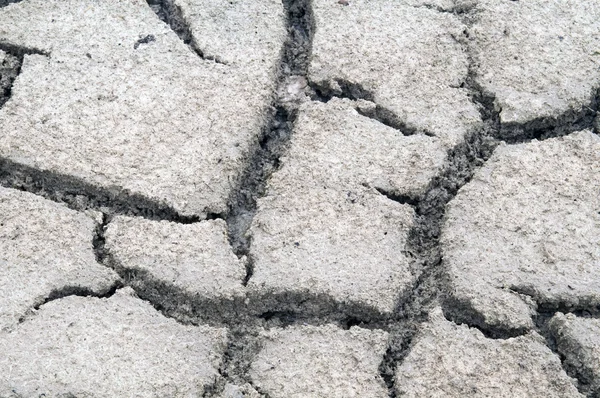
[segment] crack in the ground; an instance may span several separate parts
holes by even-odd
[[[21,72],[22,67],[25,55],[35,54],[40,55],[49,56],[49,54],[40,50],[16,45],[6,42],[0,40],[0,51],[5,53],[4,59],[0,64],[0,109],[10,99],[14,82]]]
[[[160,20],[167,24],[171,29],[193,52],[203,59],[226,65],[227,63],[222,60],[218,57],[214,57],[206,56],[196,43],[191,30],[189,22],[184,19],[180,6],[173,0],[147,0],[149,7],[153,10]]]
[[[461,12],[455,13],[465,26],[462,37],[456,39],[463,47],[463,51],[467,53],[469,61],[468,76],[464,83],[466,88],[472,93],[472,99],[480,108],[483,120],[489,120],[494,128],[494,138],[504,141],[509,144],[524,143],[534,140],[542,140],[564,136],[577,131],[588,129],[596,131],[597,127],[595,121],[600,109],[600,87],[596,88],[589,104],[582,105],[580,109],[570,109],[557,116],[541,117],[522,123],[502,123],[500,116],[502,110],[499,106],[495,93],[487,91],[478,83],[478,62],[470,48],[470,41],[473,40],[470,31],[473,26],[475,19],[472,13],[474,7],[470,7]]]
[[[354,105],[357,112],[362,116],[369,118],[394,129],[406,136],[417,134],[423,134],[427,136],[434,137],[435,135],[429,131],[420,129],[409,125],[405,122],[392,111],[381,105],[376,103],[373,93],[365,88],[359,83],[354,83],[341,79],[336,79],[334,83],[330,82],[319,84],[312,82],[308,82],[311,92],[312,101],[327,102],[334,98],[350,99],[357,102]]]
[[[72,296],[103,298],[108,298],[113,296],[118,290],[124,286],[120,280],[116,280],[111,286],[104,290],[98,292],[86,287],[75,285],[68,285],[53,290],[40,301],[36,304],[25,314],[19,318],[18,323],[20,324],[26,322],[30,319],[35,316],[35,312],[39,310],[43,306],[53,301]]]
[[[543,140],[552,138],[565,136],[577,131],[586,130],[595,130],[595,119],[598,114],[600,101],[600,89],[598,89],[588,105],[582,105],[580,110],[572,109],[566,111],[561,115],[549,117],[543,117],[535,119],[523,124],[518,124],[512,123],[502,124],[498,137],[509,144],[525,143],[534,140]]]
[[[535,330],[544,338],[547,347],[560,359],[562,367],[567,375],[576,381],[576,386],[579,392],[584,396],[592,398],[599,398],[590,390],[593,380],[587,375],[581,374],[578,369],[572,367],[568,364],[564,355],[559,350],[556,338],[550,329],[549,324],[550,319],[559,312],[566,314],[570,313],[580,317],[590,317],[583,311],[572,312],[559,310],[553,311],[546,311],[542,310],[537,312],[533,319],[536,326]]]
[[[94,210],[110,214],[119,214],[142,217],[154,220],[165,220],[179,223],[188,224],[201,221],[198,216],[183,216],[167,204],[155,201],[137,193],[131,193],[124,189],[114,188],[110,189],[95,185],[73,176],[39,169],[18,163],[8,159],[0,158],[0,186],[32,193],[53,201],[64,204],[68,207],[77,211]],[[206,219],[222,218],[219,214],[208,213]]]
[[[441,249],[439,241],[447,203],[454,198],[460,188],[469,182],[475,172],[490,157],[498,142],[491,137],[492,129],[488,122],[480,131],[472,133],[464,142],[449,151],[447,165],[443,172],[433,179],[427,191],[416,205],[416,224],[410,234],[406,249],[406,255],[412,257],[416,264],[415,268],[420,268],[422,271],[408,299],[401,302],[401,306],[397,311],[400,317],[394,327],[389,348],[380,367],[380,373],[386,382],[390,397],[394,398],[396,394],[393,383],[396,369],[410,351],[413,339],[418,331],[418,325],[426,320],[430,309],[440,299],[444,299],[443,273]]]
[[[227,219],[228,231],[234,253],[240,257],[248,255],[251,242],[247,233],[257,209],[257,200],[266,194],[266,185],[270,177],[280,166],[279,160],[286,151],[292,134],[297,114],[298,103],[293,101],[285,101],[281,94],[286,91],[284,86],[293,78],[306,76],[311,51],[313,26],[311,2],[307,0],[284,0],[283,4],[287,15],[287,25],[288,37],[283,49],[277,90],[278,96],[275,100],[275,111],[271,114],[264,127],[262,136],[242,176],[240,185],[232,194],[229,199],[229,210]],[[247,260],[246,284],[253,274],[252,259]]]
[[[24,0],[0,0],[0,8],[2,8],[14,3],[18,3]]]
[[[105,212],[135,216],[139,216],[150,219],[165,220],[181,223],[193,223],[201,220],[198,216],[183,216],[170,206],[123,189],[113,188],[109,189],[94,185],[76,177],[46,170],[42,170],[0,157],[0,186],[11,188],[32,193],[53,201],[62,203],[75,210],[82,211],[90,209]],[[0,42],[0,50],[8,54],[6,64],[0,64],[0,107],[10,99],[14,82],[20,73],[25,55],[35,54],[49,56],[46,52],[37,49],[14,45],[6,42]],[[218,214],[208,213],[206,219],[223,218]]]

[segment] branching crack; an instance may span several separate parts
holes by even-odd
[[[222,64],[228,64],[218,57],[213,57],[205,56],[203,52],[199,47],[195,41],[188,21],[183,16],[181,8],[176,4],[174,0],[147,0],[148,5],[163,22],[166,23],[189,48],[202,59],[209,60]]]
[[[439,240],[447,203],[454,198],[460,188],[469,182],[475,172],[490,157],[498,142],[492,138],[491,122],[487,121],[482,129],[465,138],[464,142],[448,152],[446,167],[431,183],[423,197],[416,203],[416,226],[411,230],[405,252],[406,256],[413,259],[413,268],[420,274],[409,297],[401,301],[401,305],[397,310],[398,318],[391,337],[391,344],[380,367],[380,373],[388,386],[390,397],[396,397],[393,382],[396,368],[409,353],[413,339],[417,332],[419,324],[427,320],[428,313],[435,303],[444,299],[444,284],[441,249]]]
[[[323,84],[319,84],[312,82],[308,82],[312,92],[311,99],[315,101],[327,102],[334,98],[344,98],[356,101],[355,108],[360,115],[367,117],[394,129],[406,136],[416,134],[423,134],[429,136],[436,136],[427,130],[420,130],[407,124],[392,111],[380,105],[375,103],[374,94],[358,83],[354,83],[340,79],[336,79],[335,82],[327,82]]]

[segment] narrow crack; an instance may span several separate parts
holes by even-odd
[[[181,8],[176,4],[174,0],[147,0],[149,7],[153,10],[160,20],[167,24],[190,49],[202,59],[207,60],[226,65],[227,63],[222,60],[218,57],[205,56],[203,52],[196,43],[193,36],[189,22],[184,18]]]
[[[389,199],[395,202],[402,204],[407,204],[417,210],[419,203],[419,199],[413,197],[409,195],[404,195],[398,194],[391,192],[389,192],[381,188],[375,187],[374,189],[381,194],[385,196]]]
[[[600,100],[600,88],[597,89],[590,103],[586,105],[582,105],[580,109],[570,109],[557,116],[536,118],[523,124],[515,123],[510,123],[502,124],[498,137],[509,144],[524,143],[534,140],[542,140],[569,135],[571,133],[583,130],[590,130],[594,131],[596,127],[595,120],[599,110]]]
[[[567,375],[577,382],[576,386],[579,392],[584,396],[595,398],[599,395],[590,390],[593,383],[593,377],[581,373],[578,369],[573,367],[568,364],[564,355],[559,351],[556,337],[549,326],[549,321],[558,312],[562,312],[566,314],[571,312],[556,311],[538,311],[534,318],[534,322],[536,326],[536,330],[544,339],[547,347],[560,359],[562,367]],[[582,317],[588,317],[584,312],[578,312],[575,316]]]
[[[109,287],[100,292],[96,292],[86,287],[75,285],[69,285],[53,290],[42,300],[33,306],[31,310],[21,317],[18,321],[19,324],[25,322],[35,316],[35,311],[37,311],[44,305],[56,300],[62,299],[71,296],[85,297],[106,298],[112,297],[116,292],[116,291],[124,286],[118,279]]]
[[[7,6],[11,4],[18,3],[24,0],[0,0],[0,8],[2,8]]]
[[[323,84],[318,84],[313,82],[309,82],[309,86],[311,91],[311,99],[314,101],[327,102],[334,98],[344,98],[356,101],[355,108],[358,113],[363,116],[374,120],[384,125],[392,128],[407,136],[417,134],[423,134],[429,136],[436,136],[427,130],[421,130],[407,124],[392,111],[376,103],[372,92],[366,89],[358,83],[354,83],[340,79],[336,79],[335,82],[327,82]]]

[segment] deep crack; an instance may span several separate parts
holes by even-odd
[[[313,27],[311,4],[309,0],[284,0],[284,6],[287,16],[287,27],[288,35],[282,54],[279,71],[278,84],[276,91],[278,95],[275,100],[274,111],[268,119],[263,129],[262,136],[242,176],[240,185],[231,195],[229,201],[229,211],[227,219],[228,229],[231,244],[234,251],[238,256],[248,255],[251,242],[247,233],[257,209],[257,200],[266,194],[267,182],[272,174],[279,168],[279,159],[287,151],[287,147],[292,134],[297,114],[298,102],[285,100],[284,95],[286,86],[293,79],[301,79],[306,76],[311,52]],[[252,275],[252,259],[248,260],[246,284]]]
[[[444,301],[446,294],[443,273],[441,249],[439,241],[447,203],[455,197],[459,189],[469,182],[475,172],[490,157],[498,142],[492,138],[492,130],[489,123],[484,123],[484,128],[465,138],[464,142],[448,152],[447,166],[439,175],[432,180],[427,191],[416,205],[416,226],[411,230],[405,252],[406,256],[413,259],[415,271],[422,270],[408,299],[402,302],[397,312],[398,318],[392,327],[391,343],[380,366],[380,374],[386,382],[391,397],[395,397],[394,380],[396,368],[408,354],[419,328],[419,324],[426,321],[429,312],[439,300]]]
[[[172,29],[182,41],[185,44],[196,54],[202,59],[209,60],[222,64],[226,64],[227,63],[217,57],[213,57],[205,56],[203,52],[199,47],[195,41],[188,21],[184,18],[180,7],[176,4],[174,0],[147,0],[148,4],[158,17]]]

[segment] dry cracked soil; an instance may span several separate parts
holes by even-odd
[[[600,397],[600,47],[600,2],[587,0],[0,0],[0,397],[206,397],[211,398]]]

